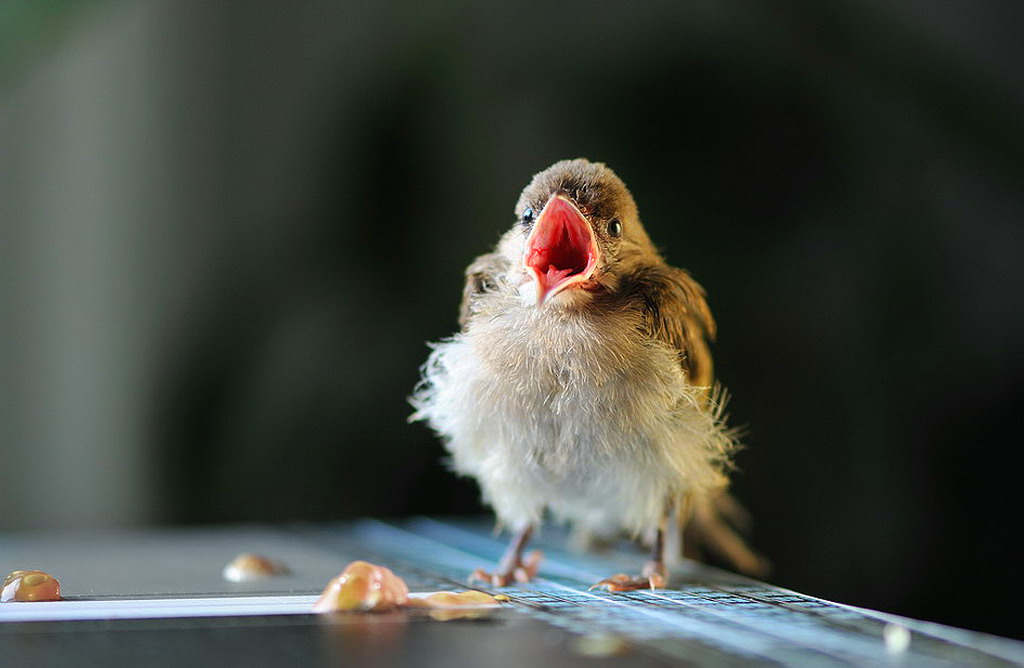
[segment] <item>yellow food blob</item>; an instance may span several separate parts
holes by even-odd
[[[363,561],[357,561],[348,565],[341,574],[330,581],[312,608],[317,612],[333,612],[350,611],[379,612],[392,610],[406,603],[408,596],[408,588],[402,579],[392,573],[388,568]]]
[[[44,572],[35,570],[14,570],[3,581],[0,591],[0,602],[61,601],[59,580]]]

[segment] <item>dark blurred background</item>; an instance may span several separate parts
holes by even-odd
[[[1020,555],[1019,436],[1024,357],[1024,5],[1016,0],[777,2],[505,2],[79,1],[4,0],[0,13],[0,529],[250,521],[331,520],[358,516],[480,513],[475,486],[444,471],[440,444],[422,425],[407,425],[407,397],[431,341],[453,332],[464,266],[513,222],[512,206],[531,175],[559,158],[583,156],[609,163],[632,188],[649,231],[671,262],[689,269],[706,286],[721,329],[715,351],[720,379],[732,390],[732,421],[749,429],[734,489],[755,516],[754,543],[775,561],[774,583],[844,602],[1019,637]]]

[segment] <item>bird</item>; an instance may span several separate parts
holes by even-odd
[[[523,556],[531,536],[547,517],[570,524],[584,535],[647,537],[652,554],[639,575],[616,574],[596,584],[613,591],[665,587],[674,555],[666,555],[666,538],[675,529],[683,538],[688,555],[699,554],[698,541],[743,572],[759,575],[767,564],[733,529],[743,513],[727,490],[739,439],[724,415],[725,393],[715,381],[709,344],[717,332],[704,290],[687,271],[669,265],[648,237],[633,197],[622,180],[605,164],[581,158],[559,161],[533,176],[515,204],[515,221],[490,252],[479,256],[467,266],[459,314],[459,332],[433,344],[410,399],[414,412],[409,420],[425,422],[441,438],[456,473],[476,479],[500,526],[512,532],[512,540],[494,571],[474,573],[497,587],[536,576],[539,555]]]

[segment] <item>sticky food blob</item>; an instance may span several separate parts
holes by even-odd
[[[3,581],[0,593],[0,602],[61,601],[59,581],[50,574],[36,570],[14,570]]]
[[[225,566],[222,573],[224,579],[233,582],[242,582],[266,578],[287,573],[288,569],[281,563],[267,558],[261,555],[253,553],[241,553]]]
[[[350,611],[365,612],[385,612],[393,610],[407,602],[409,591],[404,581],[393,573],[390,569],[363,561],[355,561],[348,565],[343,572],[329,582],[320,597],[313,606],[314,611],[322,613]]]
[[[422,598],[410,598],[407,607],[419,607],[428,608],[430,617],[439,621],[450,621],[458,619],[475,619],[485,616],[494,608],[499,606],[501,602],[498,598],[480,591],[469,590],[460,592],[441,591]],[[508,601],[508,596],[503,598]]]

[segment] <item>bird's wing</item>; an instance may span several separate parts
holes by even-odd
[[[464,329],[472,315],[476,312],[478,299],[481,294],[495,290],[498,286],[498,276],[507,269],[508,261],[501,255],[497,253],[489,253],[477,257],[467,268],[465,274],[466,278],[460,307],[459,320],[460,326]]]
[[[667,266],[660,266],[642,271],[634,286],[641,299],[646,325],[654,337],[673,346],[681,352],[681,361],[691,383],[708,389],[712,411],[720,411],[722,405],[714,395],[712,360],[707,342],[715,337],[715,324],[706,302],[704,289],[685,271]],[[691,554],[699,555],[705,547],[743,573],[762,578],[770,568],[769,562],[749,547],[744,539],[731,525],[742,524],[743,509],[727,490],[727,479],[723,473],[720,488],[703,497],[695,497],[688,493],[672,501],[676,509],[675,520],[679,531],[686,530],[683,544]]]
[[[708,343],[715,335],[715,324],[705,298],[705,291],[686,271],[665,265],[643,269],[634,279],[634,288],[641,301],[646,326],[652,336],[672,346],[680,352],[682,364],[691,383],[697,386],[710,388],[713,381],[713,365]]]

